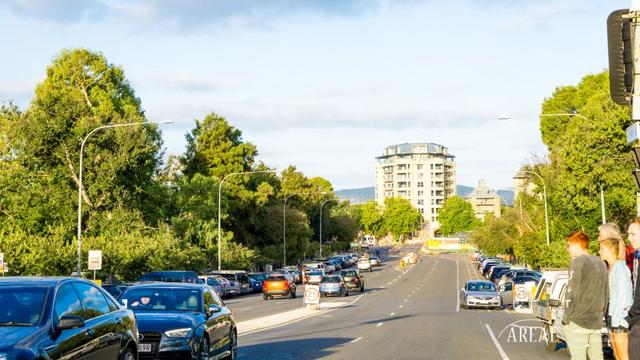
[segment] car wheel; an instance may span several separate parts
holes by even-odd
[[[237,356],[237,335],[235,331],[233,329],[229,335],[229,355],[226,357],[222,359],[224,360],[235,360]]]
[[[210,353],[209,346],[209,342],[205,335],[203,336],[201,340],[199,345],[198,360],[208,360],[209,358]]]
[[[263,298],[264,300],[268,300],[269,298],[270,297],[266,294],[263,294]]]
[[[134,351],[131,347],[127,347],[122,354],[120,358],[122,359],[120,360],[136,360],[137,358]]]

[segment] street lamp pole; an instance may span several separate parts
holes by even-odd
[[[100,130],[112,128],[134,126],[147,124],[151,124],[151,122],[144,121],[142,122],[135,122],[119,124],[111,124],[97,127],[90,131],[83,139],[81,145],[79,157],[79,169],[78,182],[79,182],[78,197],[77,232],[77,268],[76,276],[81,277],[82,259],[82,253],[81,249],[82,239],[82,202],[83,180],[83,155],[86,142],[91,135]],[[172,121],[161,122],[164,124],[172,123]]]
[[[326,194],[326,192],[307,192],[303,193],[297,193],[291,194],[286,197],[285,198],[283,208],[283,267],[287,266],[286,265],[286,206],[288,199],[294,196],[304,195],[315,194]]]
[[[324,200],[321,204],[320,211],[320,216],[319,235],[319,251],[320,259],[322,259],[322,222],[323,218],[322,214],[322,210],[325,203],[333,201],[336,202],[338,201],[334,199],[326,199],[328,200]]]
[[[264,171],[256,171],[238,172],[229,174],[224,177],[221,181],[219,185],[218,194],[218,247],[217,251],[218,259],[218,271],[222,270],[221,265],[221,192],[223,183],[231,176],[241,175],[245,175],[263,173],[277,173],[273,170],[266,170]]]
[[[541,175],[534,171],[522,170],[522,172],[532,174],[538,177],[541,181],[543,186],[544,208],[545,216],[546,232],[546,236],[547,246],[551,245],[550,244],[550,240],[549,223],[548,215],[547,196],[546,185]]]

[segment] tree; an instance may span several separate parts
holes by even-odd
[[[453,196],[446,199],[438,215],[439,231],[446,236],[456,233],[471,230],[481,222],[476,217],[471,204],[466,201],[462,198],[458,196]]]
[[[419,211],[411,205],[410,200],[403,198],[386,198],[383,216],[384,220],[382,226],[383,231],[386,233],[391,233],[395,238],[399,238],[405,235],[409,235],[413,231],[419,228],[422,221],[422,217]]]
[[[367,234],[384,235],[380,233],[384,220],[382,210],[375,201],[370,201],[362,205],[361,210],[361,218],[360,222],[363,229]]]

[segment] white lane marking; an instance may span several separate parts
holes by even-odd
[[[363,337],[358,337],[358,338],[351,340],[350,343],[355,343],[363,339]]]
[[[383,325],[383,322],[379,322],[376,326],[377,327],[379,327]]]
[[[485,326],[494,344],[500,355],[502,360],[509,360],[509,358],[504,350],[499,343],[492,330],[489,325],[490,324],[485,324]]]
[[[404,305],[399,305],[399,308],[402,308],[403,306]]]
[[[451,261],[454,261],[456,264],[456,282],[455,295],[457,300],[456,307],[456,312],[460,312],[460,297],[458,293],[458,289],[460,289],[459,282],[460,281],[459,276],[459,263],[457,259],[452,259],[445,257],[441,257],[438,259],[443,259]]]
[[[395,314],[395,312],[391,312],[389,316],[394,316]]]

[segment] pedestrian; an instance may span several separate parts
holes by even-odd
[[[608,264],[609,276],[609,292],[608,307],[606,321],[609,332],[612,347],[616,360],[625,360],[629,359],[628,339],[628,314],[630,309],[633,304],[633,290],[631,278],[631,273],[626,265],[624,258],[624,252],[619,251],[624,249],[624,242],[617,238],[612,237],[600,240],[600,257]]]
[[[598,257],[588,254],[589,238],[587,234],[582,231],[574,231],[567,238],[567,250],[572,259],[569,270],[569,278],[565,298],[563,323],[565,335],[571,358],[581,360],[589,358],[591,360],[603,360],[601,329],[608,297],[608,273],[604,262]]]
[[[634,249],[633,259],[632,282],[634,290],[634,297],[633,304],[629,312],[629,322],[630,326],[629,333],[629,358],[632,360],[640,360],[640,291],[638,277],[638,251],[640,248],[640,218],[635,218],[628,227],[627,232],[629,241]]]
[[[619,257],[624,257],[626,253],[626,245],[623,240],[620,228],[617,224],[613,223],[606,223],[598,226],[598,240],[601,244],[604,239],[610,238],[614,238],[618,239],[623,243],[619,246],[620,252]]]

